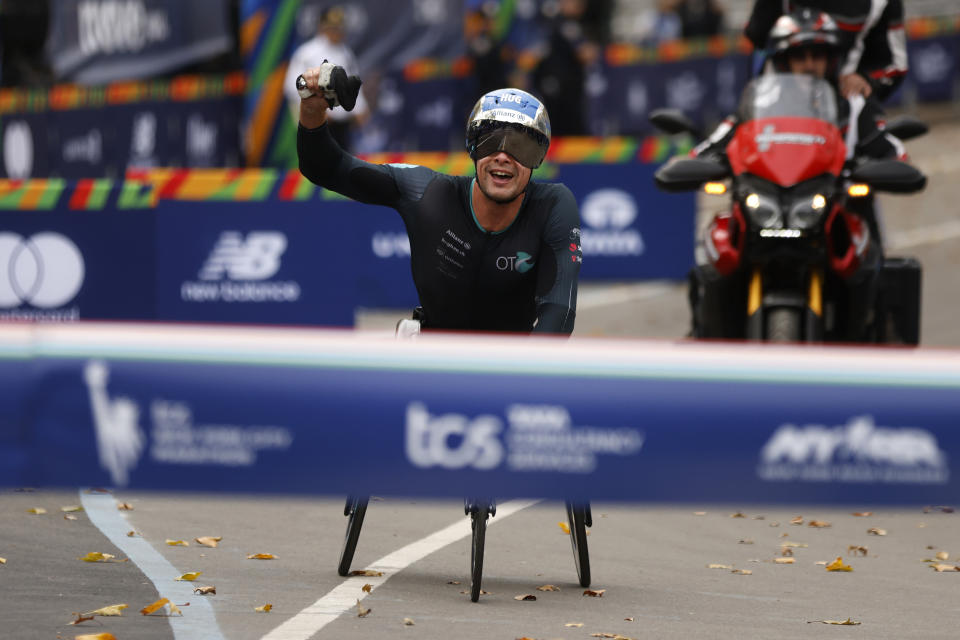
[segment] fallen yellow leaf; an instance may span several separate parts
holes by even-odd
[[[936,563],[938,564],[927,565],[932,567],[936,572],[945,572],[960,571],[960,566],[955,566],[955,565]]]
[[[791,557],[776,557],[773,562],[776,564],[795,564],[795,558]]]
[[[572,622],[570,623],[565,623],[564,627],[580,628],[584,626],[584,623]]]
[[[823,528],[832,527],[831,523],[827,521],[812,520],[808,522],[808,526],[818,528]]]
[[[858,621],[854,621],[849,617],[846,621],[828,620],[824,620],[808,621],[808,623],[821,623],[835,625],[859,625],[862,623]]]
[[[149,615],[153,613],[161,608],[170,602],[168,598],[161,598],[153,603],[144,607],[139,611],[143,615]]]
[[[358,598],[356,606],[358,612],[356,616],[361,618],[365,617],[370,613],[372,609],[363,607]]]
[[[271,559],[276,559],[277,557],[270,553],[258,553],[254,554],[247,555],[247,559],[264,559],[262,560]]]
[[[63,518],[66,520],[70,521],[74,521],[78,520],[78,517],[72,514],[68,513],[64,514]]]
[[[255,611],[260,612],[264,612],[264,613],[272,611],[271,610],[273,605],[269,603],[268,603],[258,607],[255,607]]]
[[[732,565],[720,564],[709,564],[708,563],[707,568],[712,569],[733,569]]]
[[[126,502],[121,502],[123,503],[118,503],[117,506],[118,510],[133,510],[134,508],[131,504]]]
[[[193,572],[190,572],[183,574],[175,579],[175,581],[191,581],[196,580],[196,578],[203,574],[201,571],[197,571]]]
[[[139,537],[140,535],[137,531],[133,530],[131,530],[126,533],[127,537]]]
[[[167,539],[166,544],[170,546],[189,546],[188,542],[184,540],[177,540]]]
[[[872,512],[868,511],[864,512],[856,512],[852,513],[853,516],[858,517],[867,517],[872,515]]]
[[[886,536],[888,532],[884,529],[876,528],[871,528],[867,530],[867,534],[881,536]]]
[[[447,584],[452,585],[460,585],[461,583],[460,581],[452,580],[450,581],[448,581]]]
[[[111,554],[98,552],[89,552],[84,556],[78,559],[87,562],[107,562],[115,558],[115,556]]]
[[[949,560],[949,553],[945,551],[941,551],[936,554],[936,557],[938,560],[945,561]]]
[[[750,545],[754,544],[754,540],[752,539],[742,539],[738,541],[738,544]]]
[[[383,572],[379,571],[366,569],[367,570],[354,570],[350,571],[349,576],[359,576],[376,577],[383,576]]]
[[[848,572],[853,571],[852,566],[844,565],[841,556],[838,556],[834,561],[826,565],[826,571],[841,571]]]
[[[692,513],[694,514],[692,515],[699,516],[705,516],[707,512],[703,511],[697,511]]]
[[[742,575],[752,575],[753,572],[751,570],[741,569],[734,569],[731,573]]]
[[[595,590],[587,589],[583,591],[582,596],[598,597],[602,597],[605,592],[605,589]]]
[[[522,594],[514,596],[514,599],[520,601],[536,601],[537,597],[532,594]]]
[[[848,553],[852,553],[855,555],[860,554],[865,557],[868,555],[868,549],[866,546],[858,545],[848,545]]]
[[[86,613],[83,615],[102,616],[121,616],[124,609],[128,608],[128,604],[117,604],[108,606],[92,611]]]
[[[194,589],[194,594],[205,595],[211,594],[216,595],[216,586],[201,586],[203,587],[198,587]]]
[[[535,588],[539,591],[560,591],[560,588],[554,585],[550,584],[544,584]]]
[[[178,606],[174,602],[168,603],[169,615],[178,615],[183,616],[182,612]]]
[[[112,633],[106,632],[101,633],[93,634],[84,634],[75,636],[75,640],[116,640],[116,637]]]
[[[404,618],[403,620],[403,624],[407,626],[414,626],[415,622],[410,618]]]
[[[28,509],[27,512],[32,514],[39,515],[46,514],[47,512],[45,508],[39,507],[33,507],[35,508]]]
[[[0,557],[0,565],[3,565],[7,563],[7,559],[2,557]]]
[[[801,516],[797,516],[792,519],[791,519],[790,523],[794,525],[802,525],[804,521],[804,520]]]
[[[791,547],[785,546],[781,547],[781,555],[784,557],[791,557],[795,554],[794,553]]]
[[[746,518],[746,515],[739,511],[729,515],[730,518]]]
[[[565,522],[559,521],[561,522],[557,522],[557,524],[565,534],[570,534],[570,530],[568,524]]]
[[[74,512],[79,512],[84,510],[82,506],[78,505],[72,505],[68,506],[64,506],[60,508],[61,512],[67,513]]]
[[[634,618],[632,617],[628,617],[623,619],[626,621],[634,622]]]
[[[206,536],[202,537],[194,538],[197,543],[207,547],[216,548],[221,540],[222,542],[222,536]]]
[[[800,543],[789,541],[781,542],[781,546],[785,547],[798,548],[808,548],[808,543]]]
[[[481,589],[480,591],[480,595],[491,595],[491,592],[486,591]],[[465,591],[460,591],[461,594],[469,594],[470,592],[463,590]]]
[[[365,584],[362,588],[362,591],[369,593],[372,591],[373,585],[369,584]]]

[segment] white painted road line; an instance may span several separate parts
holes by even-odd
[[[80,501],[91,522],[118,548],[127,556],[156,588],[161,597],[169,598],[171,602],[190,602],[189,617],[171,616],[167,617],[176,640],[226,640],[220,631],[211,604],[202,597],[195,597],[193,583],[174,581],[183,572],[178,570],[142,537],[128,537],[126,533],[133,528],[118,507],[114,495],[106,493],[90,493],[81,489]]]
[[[345,612],[355,608],[357,603],[369,594],[361,589],[364,584],[372,585],[371,592],[384,583],[393,575],[430,554],[448,545],[471,535],[470,519],[464,517],[448,527],[393,552],[373,563],[367,569],[383,572],[382,576],[364,576],[350,577],[318,600],[264,636],[261,640],[307,640]],[[496,523],[510,515],[539,502],[539,500],[515,500],[497,505],[497,515],[488,521],[488,526]]]

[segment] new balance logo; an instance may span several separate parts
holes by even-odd
[[[198,275],[200,280],[222,280],[226,278],[234,280],[265,280],[276,274],[281,265],[280,258],[287,246],[287,237],[281,232],[256,231],[248,233],[245,240],[241,232],[235,231],[224,231]]]

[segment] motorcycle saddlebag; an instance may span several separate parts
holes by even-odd
[[[886,257],[883,264],[880,286],[880,297],[881,313],[879,317],[882,342],[889,343],[898,343],[915,345],[919,343],[920,331],[920,317],[922,266],[916,259],[908,257]]]

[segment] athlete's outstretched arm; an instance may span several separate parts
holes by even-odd
[[[557,269],[541,269],[537,290],[537,321],[532,333],[556,333],[569,335],[573,331],[576,313],[577,287],[580,268],[582,262],[579,213],[575,198],[566,186],[559,185],[559,194],[550,216],[543,240],[549,253],[545,252],[542,260],[546,260],[551,252]]]

